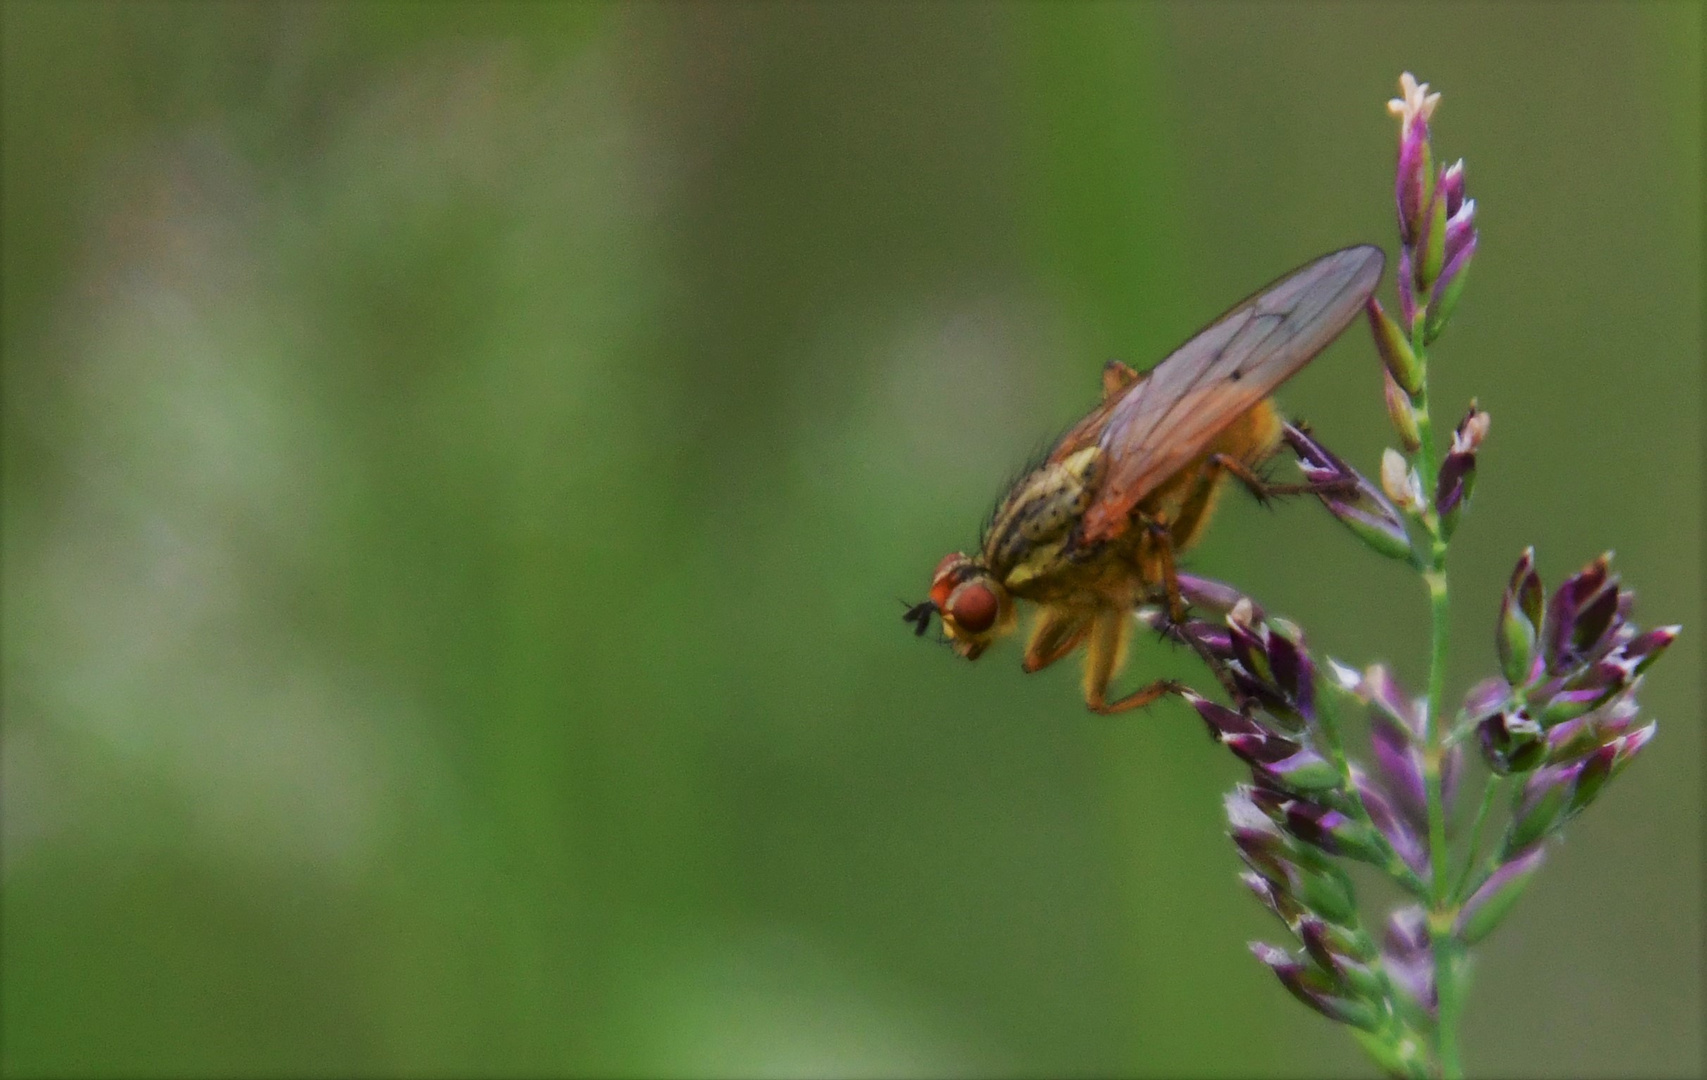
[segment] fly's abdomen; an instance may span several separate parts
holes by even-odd
[[[992,573],[1002,580],[1037,577],[1045,568],[1031,564],[1052,559],[1091,503],[1100,474],[1102,451],[1090,446],[1057,463],[1036,470],[1020,482],[1002,502],[985,536],[984,558]]]

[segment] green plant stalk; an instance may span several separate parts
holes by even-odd
[[[1442,1076],[1451,1080],[1462,1075],[1457,1053],[1456,1026],[1459,1007],[1458,948],[1454,933],[1456,911],[1451,892],[1450,854],[1446,832],[1446,816],[1442,788],[1443,743],[1442,724],[1438,722],[1448,635],[1448,594],[1444,567],[1445,543],[1435,541],[1434,567],[1425,577],[1429,587],[1432,618],[1431,655],[1424,771],[1428,809],[1431,895],[1429,926],[1435,966],[1435,981],[1438,999],[1437,1054]]]
[[[1434,960],[1437,1001],[1436,1054],[1441,1076],[1450,1080],[1463,1076],[1457,1052],[1456,1025],[1458,1009],[1458,952],[1453,930],[1456,914],[1450,893],[1450,855],[1446,832],[1446,812],[1442,789],[1442,769],[1444,758],[1444,726],[1441,720],[1449,629],[1449,597],[1446,569],[1447,544],[1432,506],[1425,514],[1425,523],[1432,538],[1429,559],[1422,575],[1429,592],[1431,615],[1431,642],[1426,704],[1423,759],[1428,819],[1431,894],[1428,923]],[[1412,346],[1421,370],[1421,387],[1413,399],[1421,445],[1419,449],[1420,476],[1425,497],[1432,500],[1438,481],[1437,451],[1427,401],[1427,361],[1420,319],[1412,327]]]
[[[1454,904],[1460,906],[1466,901],[1473,891],[1471,881],[1479,854],[1484,826],[1499,787],[1499,777],[1491,773],[1485,782],[1482,796],[1471,828],[1463,870],[1451,897]]]

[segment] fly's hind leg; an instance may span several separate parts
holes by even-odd
[[[1118,396],[1141,380],[1144,376],[1119,360],[1111,359],[1105,363],[1102,375],[1103,400],[1108,401]]]
[[[1241,481],[1259,503],[1266,503],[1274,497],[1290,495],[1345,493],[1356,489],[1356,481],[1350,478],[1329,480],[1312,483],[1279,484],[1268,481],[1239,459],[1224,453],[1216,453],[1207,459],[1211,468],[1222,470]]]
[[[1085,673],[1085,699],[1089,710],[1102,715],[1112,715],[1147,706],[1166,695],[1182,693],[1185,688],[1173,680],[1156,680],[1113,702],[1107,700],[1108,688],[1124,660],[1127,644],[1129,613],[1118,609],[1110,609],[1098,613],[1091,623]]]
[[[1204,459],[1206,470],[1213,478],[1211,486],[1222,477],[1229,475],[1238,479],[1261,504],[1279,496],[1310,494],[1334,494],[1355,486],[1355,482],[1332,481],[1296,484],[1275,484],[1255,471],[1276,452],[1282,443],[1285,426],[1271,400],[1264,400],[1245,413],[1218,435]]]

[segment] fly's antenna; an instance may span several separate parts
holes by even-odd
[[[928,630],[931,616],[936,610],[935,604],[929,600],[916,604],[909,604],[903,598],[900,602],[906,610],[903,615],[903,621],[913,625],[915,637],[922,637]]]

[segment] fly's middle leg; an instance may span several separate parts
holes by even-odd
[[[1091,626],[1085,672],[1085,700],[1090,710],[1101,715],[1113,715],[1148,706],[1166,695],[1184,693],[1185,687],[1176,681],[1166,679],[1156,680],[1112,702],[1107,700],[1108,689],[1121,664],[1126,650],[1130,613],[1122,610],[1111,609],[1097,613]]]
[[[1141,526],[1146,530],[1145,547],[1154,560],[1154,565],[1159,571],[1169,618],[1175,624],[1183,622],[1189,610],[1179,588],[1175,556],[1175,543],[1173,530],[1166,523],[1147,517],[1140,517]]]

